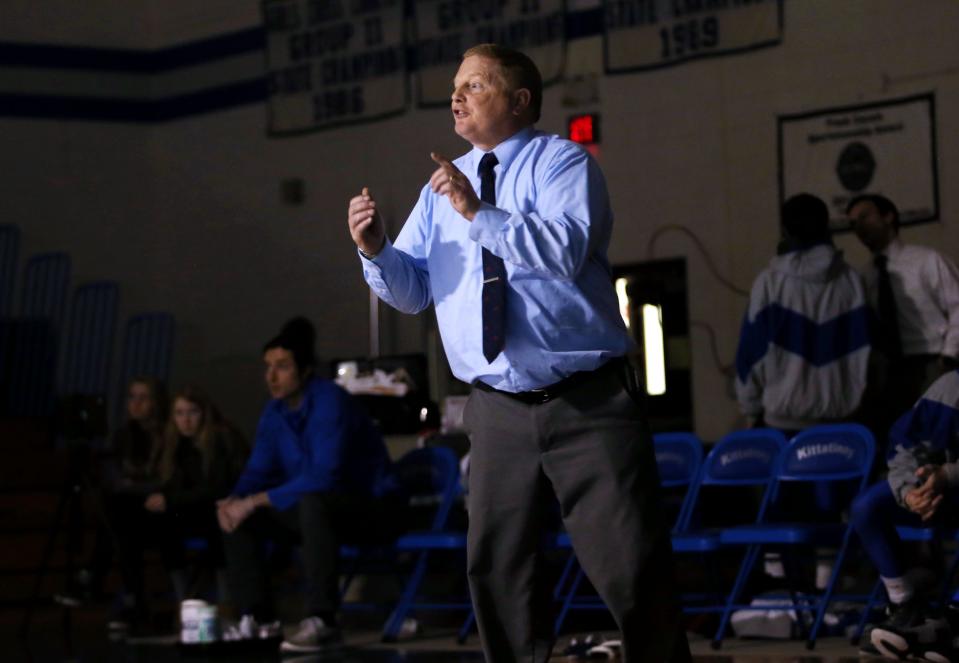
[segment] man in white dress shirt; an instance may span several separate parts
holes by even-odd
[[[899,237],[899,213],[894,203],[882,195],[868,194],[853,198],[846,208],[852,229],[873,255],[873,261],[862,270],[868,295],[879,321],[875,346],[886,359],[877,369],[875,406],[881,420],[876,422],[875,429],[883,436],[895,419],[910,408],[935,379],[957,364],[959,353],[959,271],[951,260],[931,248],[903,243]]]

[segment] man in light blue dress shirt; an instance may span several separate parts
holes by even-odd
[[[554,494],[579,560],[622,630],[625,660],[666,662],[691,660],[671,585],[672,564],[667,524],[660,509],[658,476],[631,369],[622,358],[632,344],[618,311],[607,255],[613,221],[604,176],[593,158],[577,144],[534,130],[542,100],[542,80],[533,62],[520,52],[487,43],[467,50],[453,82],[452,103],[455,132],[473,145],[473,150],[453,161],[431,152],[437,166],[395,242],[390,242],[368,188],[349,202],[348,222],[369,284],[382,300],[405,313],[418,313],[433,304],[453,374],[474,386],[464,416],[471,438],[468,574],[480,635],[489,662],[547,661],[553,644],[549,591],[538,553]],[[505,269],[505,316],[497,323],[488,322],[483,283],[500,279],[487,269],[491,259]],[[503,324],[506,332],[490,354],[485,336]]]

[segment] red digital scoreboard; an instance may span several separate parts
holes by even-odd
[[[599,115],[594,113],[592,114],[583,114],[571,116],[568,120],[568,138],[574,142],[584,145],[595,145],[600,142],[599,123]]]

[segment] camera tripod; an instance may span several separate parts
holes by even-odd
[[[35,575],[31,597],[23,616],[19,633],[22,639],[26,640],[40,598],[44,580],[51,569],[51,560],[61,534],[64,538],[64,570],[67,590],[75,574],[75,559],[82,540],[84,520],[84,495],[91,495],[96,518],[115,546],[116,538],[104,511],[103,506],[92,479],[92,469],[97,455],[95,442],[106,434],[106,400],[100,396],[72,396],[64,399],[57,421],[58,436],[67,451],[67,468],[60,487],[56,510],[47,532],[46,540]],[[62,624],[67,651],[72,653],[72,612],[69,605],[64,604]]]

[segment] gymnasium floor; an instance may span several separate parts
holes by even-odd
[[[37,610],[26,640],[19,637],[20,613],[9,611],[0,612],[0,660],[43,663],[57,661],[161,663],[177,661],[235,661],[239,663],[330,661],[338,663],[478,663],[483,660],[475,634],[463,647],[455,643],[453,628],[432,627],[412,640],[392,645],[381,644],[375,629],[346,629],[346,647],[336,655],[281,657],[275,651],[235,650],[218,653],[183,652],[179,649],[174,635],[146,638],[132,642],[110,642],[103,627],[105,615],[102,611],[92,610],[67,612],[55,607]],[[813,652],[806,651],[802,642],[793,642],[727,639],[719,652],[711,650],[707,640],[691,634],[691,645],[695,663],[846,663],[882,660],[859,657],[855,648],[842,638],[822,638]],[[562,638],[556,651],[561,651],[569,639]],[[560,654],[555,653],[553,661],[566,661]]]

